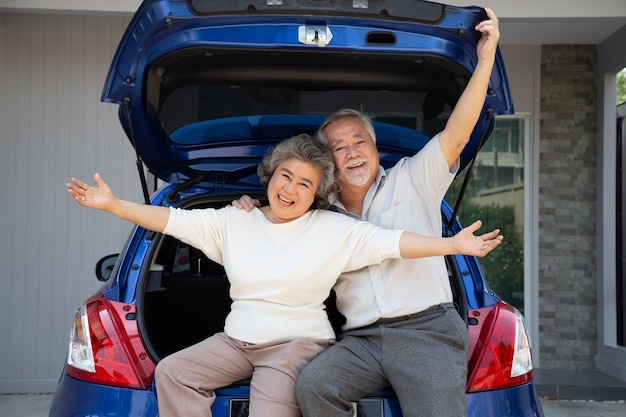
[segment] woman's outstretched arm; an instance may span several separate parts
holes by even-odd
[[[169,208],[136,203],[124,200],[118,199],[107,184],[103,180],[100,175],[96,173],[93,178],[97,186],[91,186],[86,183],[75,178],[71,178],[71,183],[66,184],[69,193],[81,206],[105,211],[118,217],[136,224],[149,230],[157,232],[163,232],[169,219]]]
[[[433,256],[442,256],[456,254],[461,254],[482,257],[486,255],[498,246],[503,241],[503,236],[499,234],[501,230],[497,229],[479,236],[473,234],[481,227],[482,221],[478,220],[462,230],[454,236],[449,238],[425,236],[408,232],[403,232],[400,241],[400,253],[403,258],[417,258]]]

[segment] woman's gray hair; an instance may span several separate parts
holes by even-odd
[[[326,118],[318,128],[315,137],[327,146],[329,146],[328,139],[324,136],[323,131],[328,125],[338,120],[346,118],[354,118],[360,120],[365,129],[372,139],[375,144],[376,142],[376,136],[371,117],[361,111],[350,108],[344,108],[332,114]]]
[[[336,167],[331,153],[326,145],[320,143],[307,134],[301,134],[285,140],[276,145],[268,150],[259,166],[257,171],[261,181],[267,191],[267,186],[272,176],[280,163],[286,160],[296,158],[300,160],[311,164],[316,167],[320,175],[320,183],[313,203],[311,209],[320,209],[328,207],[330,199],[338,190],[336,179]]]

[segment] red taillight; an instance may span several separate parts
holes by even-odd
[[[529,339],[523,317],[515,308],[503,302],[499,302],[492,307],[470,311],[470,320],[474,321],[469,326],[470,336],[472,343],[471,354],[469,359],[467,392],[483,391],[506,388],[523,384],[533,379],[532,362]]]
[[[144,389],[149,386],[153,377],[155,365],[146,354],[138,334],[137,325],[134,319],[135,307],[129,304],[110,301],[98,293],[86,301],[84,305],[79,308],[75,316],[74,325],[71,333],[68,357],[66,368],[68,374],[78,379],[101,384],[132,388]]]

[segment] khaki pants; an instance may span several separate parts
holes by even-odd
[[[230,338],[223,333],[219,333],[201,342],[168,356],[158,363],[155,373],[159,413],[160,417],[184,416],[189,417],[211,417],[210,408],[215,398],[214,390],[251,377],[250,390],[250,417],[299,417],[300,412],[295,395],[295,384],[301,369],[312,359],[330,345],[333,341],[301,338],[279,340],[261,344],[251,344]]]

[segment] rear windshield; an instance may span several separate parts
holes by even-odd
[[[319,91],[301,91],[279,87],[223,86],[189,85],[176,90],[163,102],[159,118],[162,126],[173,142],[185,145],[202,143],[201,135],[194,136],[178,134],[181,130],[207,121],[241,116],[262,115],[317,115],[324,116],[346,107],[360,109],[379,121],[412,129],[432,137],[442,129],[450,113],[450,106],[442,99],[431,93],[387,91],[343,90]],[[230,134],[238,134],[235,130]]]

